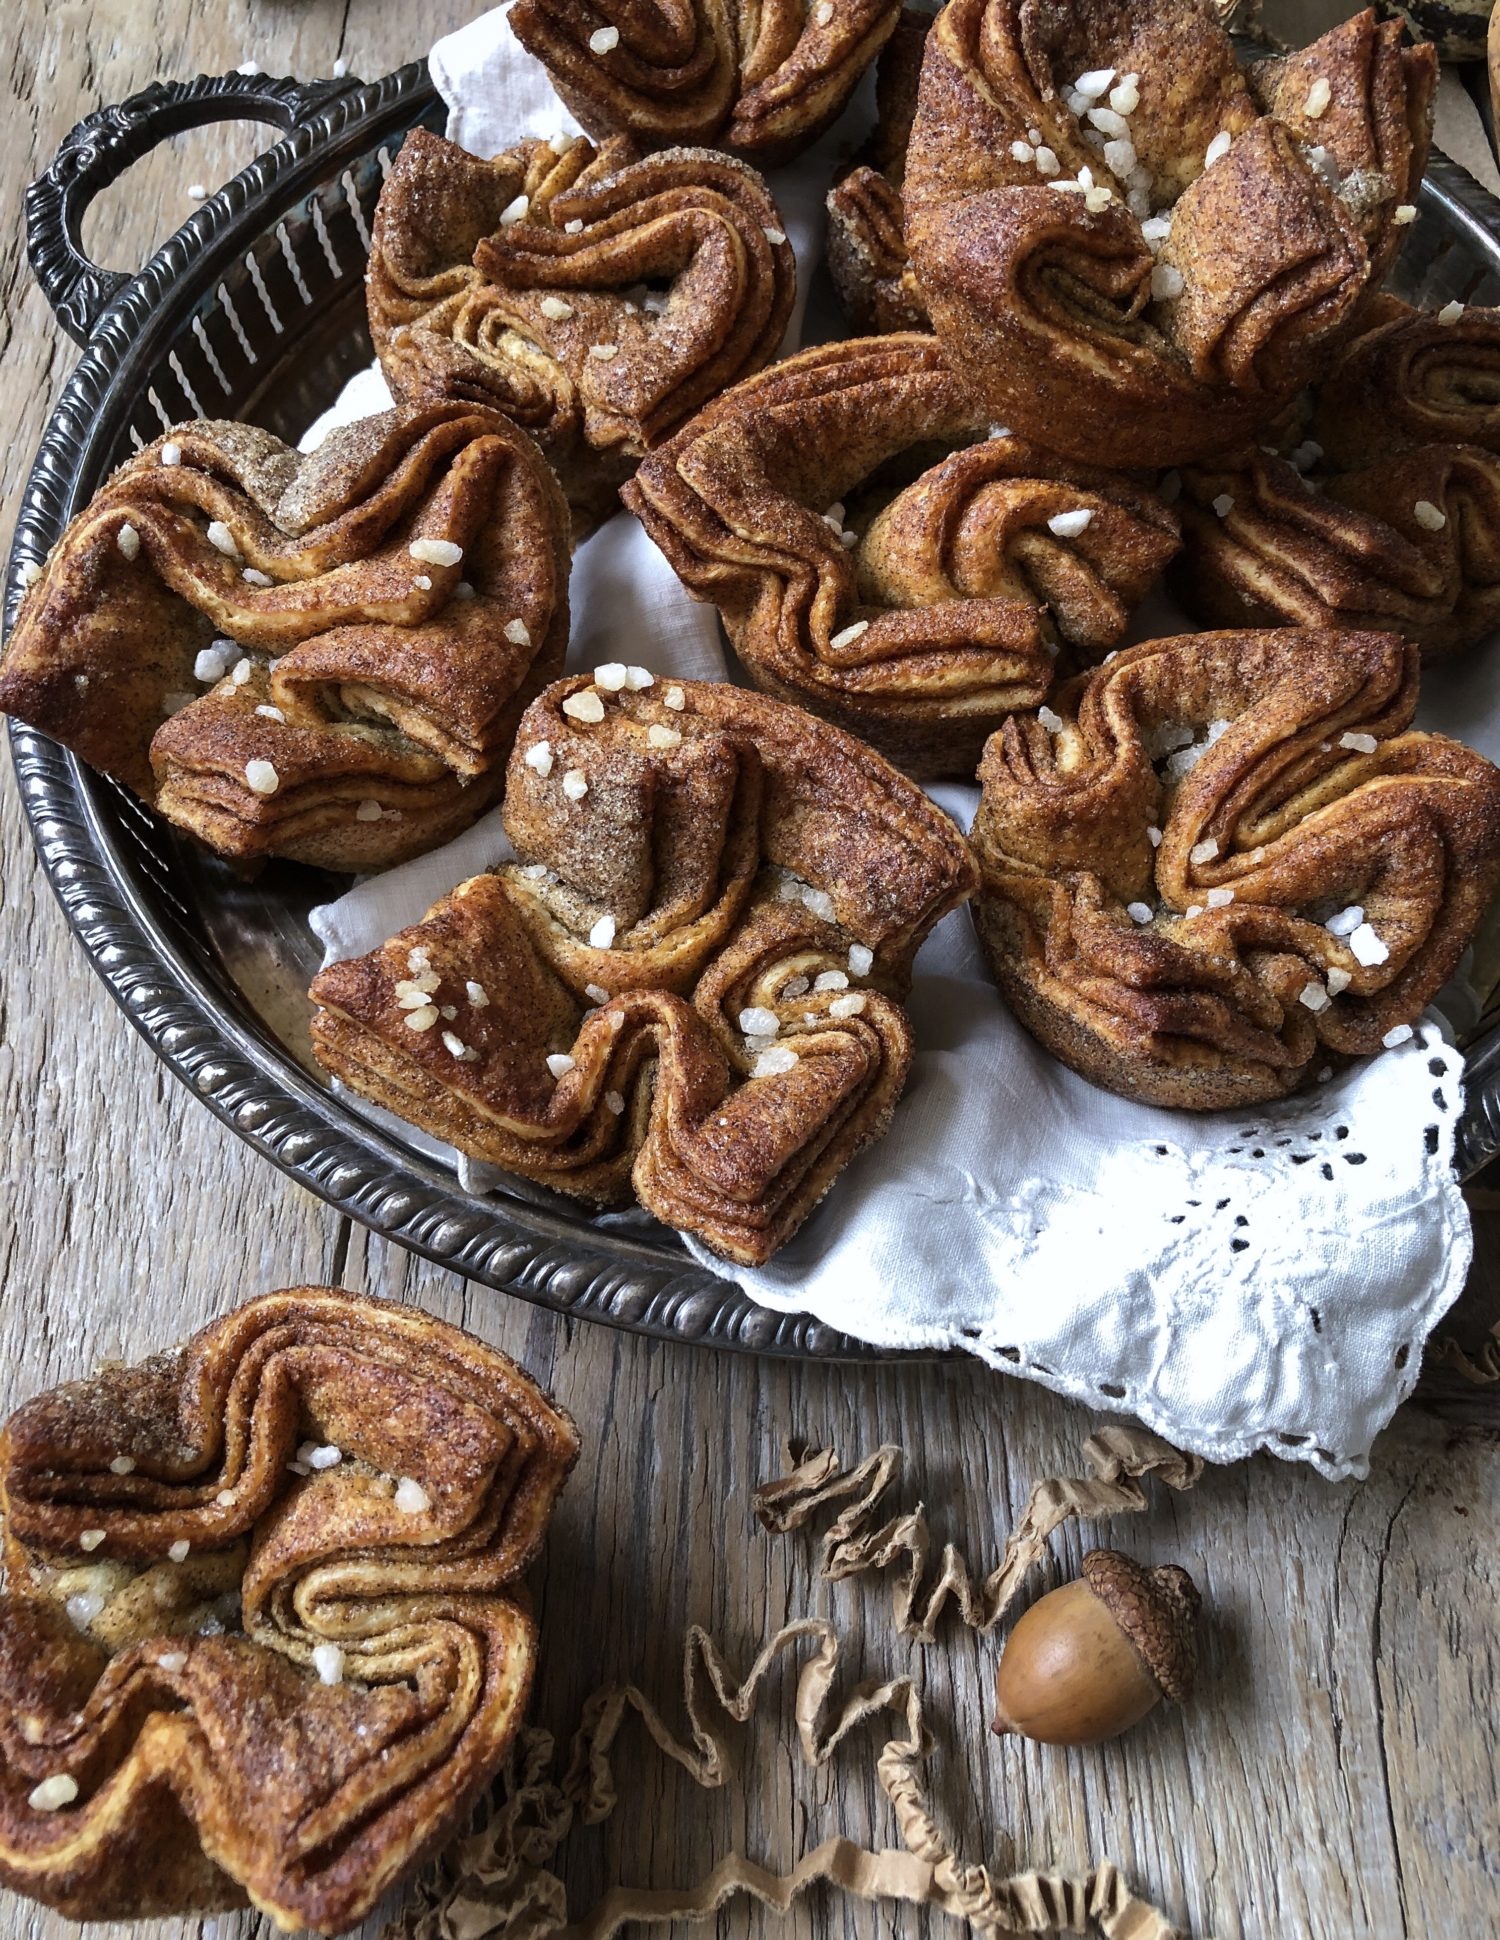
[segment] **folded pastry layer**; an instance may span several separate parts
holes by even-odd
[[[986,748],[974,838],[982,875],[976,920],[995,974],[1022,1023],[1055,1055],[1097,1085],[1158,1104],[1206,1110],[1266,1101],[1330,1073],[1336,1060],[1398,1044],[1455,967],[1500,879],[1500,770],[1455,741],[1410,729],[1418,690],[1416,647],[1387,634],[1288,629],[1190,635],[1131,647],[1059,695],[1056,714],[1010,719]]]
[[[757,172],[727,155],[703,148],[675,148],[640,159],[628,140],[528,140],[486,162],[420,128],[406,137],[377,207],[367,290],[372,337],[385,374],[398,397],[471,399],[503,412],[534,436],[558,474],[583,528],[612,511],[615,489],[643,453],[727,385],[764,364],[782,340],[795,292],[795,266],[774,202]]]
[[[928,327],[927,307],[906,251],[901,190],[925,44],[932,16],[906,7],[878,59],[876,84],[877,118],[874,134],[856,164],[834,184],[827,197],[829,270],[843,306],[858,331],[871,334],[895,330],[918,330]]]
[[[1402,24],[1362,13],[1303,50],[1240,75],[1227,37],[1200,0],[1100,0],[1062,9],[1039,0],[951,0],[929,33],[903,188],[906,239],[939,337],[995,418],[1086,463],[1166,464],[1233,447],[1266,421],[1325,363],[1390,265],[1426,161],[1436,60],[1430,45],[1402,49]]]
[[[545,65],[558,93],[584,127],[595,137],[624,133],[648,148],[700,142],[735,151],[767,167],[792,159],[832,122],[894,26],[901,0],[775,0],[753,5],[747,0],[517,0],[508,17],[518,40]]]
[[[1125,477],[1059,461],[1017,436],[991,434],[982,407],[930,334],[843,341],[804,352],[735,387],[647,459],[623,495],[690,590],[718,606],[736,650],[759,686],[854,731],[914,775],[970,775],[987,735],[1010,710],[1038,705],[1050,686],[1060,643],[1088,660],[1111,648],[1179,541],[1175,515],[1145,487]]]
[[[1310,430],[1333,467],[1355,469],[1423,444],[1465,444],[1500,454],[1500,310],[1456,303],[1422,312],[1384,294],[1365,311],[1366,328],[1346,346],[1317,386]]]
[[[7,1591],[0,1598],[0,1881],[76,1919],[152,1917],[252,1903],[283,1927],[338,1932],[359,1923],[390,1886],[459,1830],[518,1727],[533,1671],[537,1628],[519,1578],[536,1552],[579,1447],[572,1422],[507,1358],[419,1312],[308,1286],[255,1298],[176,1348],[40,1395],[13,1415],[0,1439]]]
[[[568,631],[566,506],[536,446],[503,416],[475,405],[438,400],[343,426],[305,457],[253,425],[201,420],[175,428],[120,468],[69,527],[24,602],[0,668],[0,709],[42,729],[224,855],[244,859],[276,855],[337,869],[372,869],[421,852],[462,829],[499,793],[505,752],[526,701],[561,665]]]
[[[504,817],[519,860],[461,885],[414,926],[364,958],[329,965],[314,982],[313,1046],[322,1065],[354,1089],[472,1156],[600,1205],[639,1202],[732,1260],[760,1263],[795,1231],[857,1149],[882,1133],[907,1075],[912,1043],[901,999],[915,950],[934,922],[972,893],[974,870],[963,836],[921,792],[860,743],[788,707],[727,685],[655,682],[642,670],[608,666],[550,687],[526,714],[511,763]]]
[[[1184,471],[1184,548],[1177,570],[1183,596],[1197,618],[1218,625],[1297,625],[1390,629],[1416,642],[1427,659],[1469,647],[1500,625],[1500,456],[1476,446],[1428,444],[1409,447],[1345,473],[1314,463],[1306,469],[1257,449],[1222,464]]]

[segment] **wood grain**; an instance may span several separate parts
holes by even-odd
[[[755,1362],[573,1326],[430,1268],[339,1220],[255,1159],[162,1072],[91,979],[34,864],[7,767],[0,799],[0,1105],[8,1217],[0,1234],[0,1406],[108,1356],[137,1356],[257,1289],[322,1277],[421,1303],[518,1355],[574,1410],[588,1441],[536,1584],[549,1640],[536,1711],[561,1732],[600,1680],[629,1677],[670,1700],[684,1625],[701,1621],[742,1661],[788,1616],[826,1610],[844,1627],[861,1676],[916,1666],[938,1737],[932,1791],[963,1853],[1006,1871],[1025,1864],[1080,1869],[1106,1853],[1195,1935],[1474,1936],[1500,1930],[1500,1773],[1491,1724],[1500,1648],[1500,1404],[1447,1374],[1431,1381],[1381,1440],[1370,1482],[1332,1486],[1266,1459],[1210,1474],[1197,1491],[1119,1527],[1119,1544],[1147,1561],[1181,1560],[1199,1577],[1211,1612],[1203,1689],[1188,1712],[1160,1711],[1120,1744],[1072,1754],[991,1738],[986,1729],[995,1646],[950,1623],[925,1651],[892,1636],[885,1585],[812,1582],[807,1537],[767,1538],[752,1522],[748,1494],[792,1433],[830,1441],[850,1457],[891,1439],[910,1451],[904,1501],[926,1500],[937,1540],[952,1536],[980,1569],[992,1559],[1038,1474],[1073,1470],[1091,1421],[1068,1403],[965,1364],[871,1370]],[[29,281],[19,224],[20,191],[77,117],[160,76],[224,70],[252,57],[270,72],[327,73],[338,56],[371,77],[421,51],[418,41],[467,17],[462,0],[434,0],[418,12],[389,0],[64,1],[7,9],[0,36],[13,99],[0,164],[3,389],[0,487],[8,530],[36,437],[75,354]],[[782,1868],[834,1829],[881,1844],[895,1832],[874,1776],[875,1743],[849,1745],[831,1773],[808,1774],[775,1707],[744,1733],[737,1782],[707,1796],[630,1738],[622,1808],[605,1828],[575,1832],[564,1855],[575,1910],[613,1881],[660,1884],[695,1879],[734,1844]],[[129,267],[185,217],[190,183],[215,185],[265,143],[266,131],[228,124],[167,143],[100,201],[84,232],[111,262]],[[800,1938],[934,1931],[943,1921],[813,1896],[780,1925]],[[1480,1265],[1456,1326],[1473,1343],[1500,1307],[1500,1214],[1481,1214]],[[0,1895],[0,1935],[60,1940],[66,1924]],[[1038,1588],[1067,1576],[1096,1531],[1063,1535]],[[724,1933],[762,1932],[771,1922],[740,1908],[719,1917]],[[247,1916],[218,1923],[221,1940],[258,1928]]]

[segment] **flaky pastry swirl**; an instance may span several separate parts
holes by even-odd
[[[469,404],[428,403],[340,427],[307,457],[251,425],[201,420],[177,427],[122,465],[69,527],[24,602],[0,667],[0,709],[43,730],[221,853],[241,859],[276,855],[338,869],[374,868],[421,852],[461,830],[497,796],[513,729],[530,695],[560,668],[568,631],[566,506],[536,447],[504,417]]]
[[[792,159],[833,120],[894,27],[901,0],[662,0],[517,0],[508,17],[517,38],[546,68],[558,93],[586,130],[597,137],[624,133],[648,148],[700,142],[732,150],[768,167]]]
[[[322,1065],[356,1090],[472,1156],[600,1205],[639,1202],[731,1260],[758,1264],[793,1234],[855,1152],[884,1131],[910,1065],[911,1031],[901,1003],[914,951],[935,921],[972,892],[973,866],[961,834],[919,791],[859,742],[774,701],[722,684],[619,685],[620,667],[556,683],[527,712],[511,764],[504,819],[520,860],[465,884],[375,953],[326,967],[314,982],[313,1048]]]
[[[928,312],[906,249],[901,189],[930,15],[905,8],[878,59],[876,85],[877,119],[871,139],[853,167],[833,184],[826,199],[828,220],[827,243],[829,271],[844,309],[859,333],[928,328]]]
[[[1313,466],[1309,476],[1288,460],[1255,449],[1221,465],[1184,470],[1184,549],[1177,567],[1178,587],[1194,616],[1210,624],[1384,628],[1413,639],[1428,660],[1468,647],[1500,626],[1500,456],[1475,446],[1429,444],[1408,448],[1347,473]]]
[[[1040,0],[954,0],[940,12],[929,37],[904,183],[905,236],[939,337],[995,418],[1086,463],[1166,464],[1233,447],[1269,419],[1324,363],[1390,265],[1402,232],[1396,214],[1414,201],[1427,154],[1435,61],[1431,47],[1401,48],[1402,25],[1361,13],[1306,49],[1240,75],[1225,35],[1203,0],[1088,0],[1062,9]]]
[[[785,361],[725,394],[644,464],[623,495],[692,592],[717,604],[736,650],[759,686],[854,731],[912,774],[970,776],[987,734],[1013,709],[1038,705],[1051,683],[1060,641],[1092,659],[1120,639],[1133,609],[1177,547],[1176,518],[1149,490],[1123,477],[1067,464],[1014,436],[987,437],[983,411],[931,335],[892,335],[822,346]]]
[[[724,387],[764,364],[781,342],[795,292],[795,265],[774,204],[759,174],[740,161],[707,149],[673,149],[640,159],[625,140],[527,140],[486,162],[419,128],[403,143],[377,205],[367,291],[372,337],[384,371],[397,396],[466,398],[501,410],[536,438],[586,528],[613,509],[614,491],[639,457]]]
[[[1418,688],[1416,647],[1387,634],[1285,630],[1191,635],[1132,647],[1059,695],[1055,729],[1036,717],[1015,717],[990,741],[980,771],[982,799],[972,836],[983,876],[975,917],[994,972],[1019,1019],[1051,1052],[1094,1083],[1157,1104],[1208,1110],[1284,1096],[1340,1059],[1399,1042],[1456,965],[1500,878],[1500,772],[1467,747],[1411,728]]]
[[[283,1927],[338,1932],[358,1923],[389,1887],[452,1835],[498,1767],[521,1718],[533,1670],[537,1629],[521,1581],[579,1449],[574,1425],[508,1358],[422,1313],[310,1286],[255,1298],[173,1350],[43,1393],[13,1415],[0,1441],[7,1589],[0,1601],[0,1880],[76,1919],[147,1917],[253,1903]]]
[[[1421,312],[1388,295],[1381,295],[1366,312],[1366,326],[1342,350],[1315,390],[1310,430],[1332,466],[1355,469],[1422,444],[1465,444],[1500,454],[1500,310],[1455,304]]]

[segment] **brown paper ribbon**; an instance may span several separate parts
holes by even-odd
[[[860,1897],[938,1906],[982,1934],[1100,1931],[1109,1940],[1178,1940],[1178,1932],[1157,1909],[1133,1894],[1111,1861],[1082,1875],[1027,1873],[1000,1880],[958,1858],[932,1817],[920,1775],[932,1748],[917,1687],[909,1676],[858,1686],[835,1709],[830,1700],[842,1644],[830,1620],[807,1618],[786,1625],[768,1641],[744,1677],[738,1679],[709,1635],[695,1626],[685,1638],[682,1688],[688,1735],[680,1738],[634,1684],[600,1690],[586,1701],[563,1777],[555,1778],[555,1742],[533,1727],[520,1734],[481,1821],[420,1884],[386,1940],[608,1940],[626,1923],[706,1919],[737,1893],[784,1912],[808,1885],[822,1881]],[[719,1716],[741,1724],[751,1718],[771,1669],[784,1657],[799,1658],[794,1716],[804,1759],[814,1769],[828,1764],[845,1738],[873,1718],[893,1715],[905,1729],[885,1743],[876,1762],[879,1781],[895,1812],[903,1847],[872,1851],[836,1836],[806,1854],[788,1874],[775,1874],[734,1853],[696,1885],[679,1889],[612,1888],[584,1920],[568,1925],[565,1889],[549,1865],[577,1815],[587,1825],[606,1820],[618,1802],[611,1757],[621,1726],[633,1712],[659,1749],[707,1790],[725,1785],[731,1773]],[[818,1574],[831,1581],[897,1566],[892,1601],[901,1634],[927,1643],[950,1599],[967,1625],[983,1632],[999,1622],[1055,1529],[1066,1520],[1139,1512],[1147,1506],[1140,1478],[1153,1474],[1178,1491],[1193,1486],[1203,1465],[1142,1430],[1111,1426],[1084,1444],[1091,1475],[1038,1483],[995,1569],[979,1585],[951,1543],[944,1546],[936,1581],[924,1588],[930,1544],[921,1506],[875,1527],[878,1506],[903,1466],[902,1450],[889,1444],[847,1472],[828,1448],[802,1452],[786,1476],[756,1489],[755,1512],[768,1531],[800,1530],[826,1505],[846,1504],[822,1538]]]
[[[1433,1341],[1427,1352],[1427,1365],[1450,1368],[1472,1385],[1483,1386],[1500,1382],[1500,1321],[1491,1328],[1489,1336],[1472,1357],[1454,1336],[1445,1335]]]

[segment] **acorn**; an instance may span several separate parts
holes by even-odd
[[[1174,1564],[1146,1570],[1119,1552],[1096,1548],[1084,1556],[1081,1577],[1039,1599],[1018,1621],[1007,1640],[997,1672],[995,1733],[1013,1732],[1042,1743],[1066,1745],[1094,1744],[1117,1736],[1143,1718],[1163,1696],[1182,1703],[1191,1693],[1197,1662],[1195,1625],[1202,1599],[1189,1573]]]

